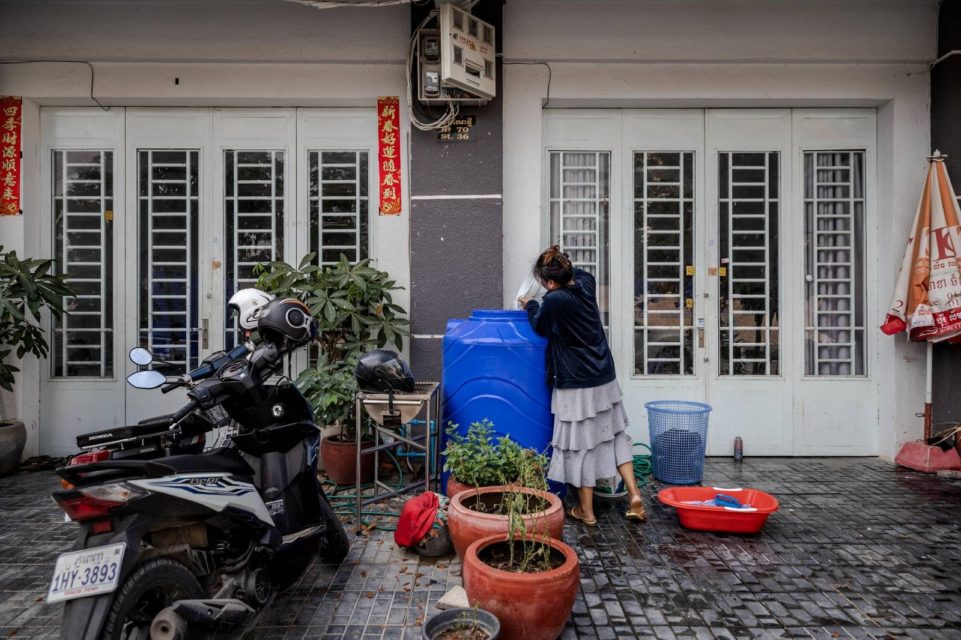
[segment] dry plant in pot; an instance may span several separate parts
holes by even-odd
[[[500,624],[497,618],[490,612],[477,608],[454,608],[439,612],[425,622],[422,631],[422,640],[497,640],[500,636]]]
[[[563,504],[559,498],[547,490],[544,472],[547,462],[546,456],[535,451],[517,446],[516,449],[508,448],[510,459],[503,467],[500,485],[476,488],[456,494],[451,500],[448,510],[448,523],[457,556],[463,559],[468,546],[476,540],[493,534],[506,535],[511,527],[511,517],[522,518],[526,531],[561,538],[564,520]]]
[[[502,507],[506,512],[509,527],[506,533],[490,535],[471,542],[463,556],[463,582],[469,601],[493,613],[500,620],[503,640],[555,640],[561,633],[572,610],[579,583],[579,564],[575,551],[568,545],[544,532],[541,519],[547,516],[543,513],[529,514],[529,495],[519,486],[505,492]]]

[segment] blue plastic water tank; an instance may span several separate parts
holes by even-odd
[[[508,435],[523,446],[544,452],[549,446],[552,434],[551,391],[546,380],[546,339],[536,334],[531,328],[525,311],[475,310],[467,320],[449,320],[443,344],[444,423],[456,423],[464,434],[472,422],[490,419],[498,435]]]
[[[465,434],[471,423],[486,419],[491,420],[496,435],[508,435],[523,446],[548,453],[553,431],[553,416],[551,412],[551,389],[547,383],[546,360],[547,340],[534,332],[529,323],[526,311],[474,310],[470,318],[449,320],[445,334],[443,356],[444,430],[442,438],[445,442],[447,423],[458,424],[460,433]],[[566,484],[549,482],[549,489],[563,499],[566,493]],[[446,487],[448,473],[442,473],[442,487]]]

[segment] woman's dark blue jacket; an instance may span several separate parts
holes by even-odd
[[[545,293],[542,304],[535,301],[528,302],[526,308],[531,325],[535,331],[549,340],[547,362],[549,378],[555,388],[587,388],[605,384],[615,379],[615,367],[603,327],[596,298],[596,283],[594,275],[575,267],[571,285]]]

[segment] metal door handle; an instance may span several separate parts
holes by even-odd
[[[206,350],[208,346],[209,319],[202,319],[201,336],[201,349]]]

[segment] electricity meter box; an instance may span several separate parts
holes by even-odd
[[[487,100],[493,99],[496,94],[496,70],[495,27],[452,5],[447,3],[440,6],[439,25],[440,23],[441,84],[456,87]]]
[[[441,47],[440,31],[436,29],[421,29],[417,35],[417,67],[418,71],[417,98],[420,103],[427,105],[444,105],[450,102],[456,102],[462,105],[481,106],[487,103],[486,99],[457,87],[443,83],[441,79]]]

